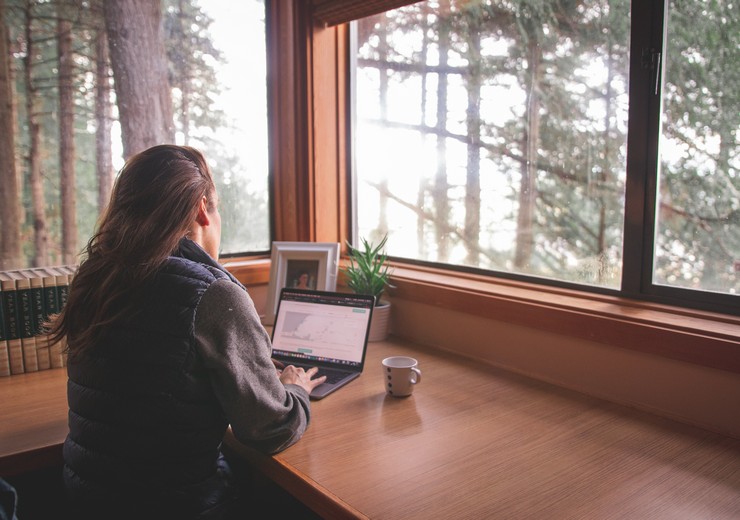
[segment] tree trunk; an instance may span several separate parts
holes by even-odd
[[[474,16],[469,18],[470,29],[468,33],[468,48],[467,59],[470,71],[467,80],[468,105],[467,110],[467,132],[469,140],[467,146],[467,167],[464,234],[467,252],[466,264],[477,267],[479,263],[478,251],[480,246],[480,217],[481,199],[480,176],[480,151],[481,131],[480,108],[482,79],[481,66],[481,27],[480,18]]]
[[[517,235],[514,265],[517,271],[529,271],[534,245],[534,221],[536,202],[536,184],[540,123],[540,101],[539,90],[541,82],[541,63],[542,59],[541,50],[535,38],[529,41],[528,59],[530,82],[527,103],[527,131],[525,147],[526,153],[526,160],[523,164],[519,195],[519,206],[517,220]]]
[[[122,133],[124,157],[127,158],[154,145],[174,142],[174,132],[171,96],[168,80],[168,71],[161,19],[161,2],[149,0],[105,0],[104,7],[110,54]]]
[[[191,83],[190,72],[190,60],[184,59],[181,65],[182,78],[180,78],[181,99],[180,108],[180,118],[182,126],[181,130],[183,135],[183,144],[189,145],[190,141],[190,98],[191,94],[190,87]],[[183,35],[187,33],[185,28],[183,27],[187,22],[184,11],[185,7],[183,0],[179,0],[178,5],[178,22],[180,25],[180,34]]]
[[[445,21],[440,25],[438,35],[439,67],[437,91],[437,115],[436,126],[439,133],[437,139],[437,169],[435,177],[434,196],[434,203],[436,210],[436,243],[438,244],[437,261],[444,262],[448,260],[450,245],[447,231],[446,231],[450,216],[448,195],[449,187],[447,176],[447,150],[445,132],[447,128],[447,105],[448,79],[446,73],[441,71],[448,65],[448,55],[450,44],[450,32]],[[449,12],[449,1],[440,2],[440,12]]]
[[[95,141],[96,153],[96,170],[98,181],[98,211],[101,215],[106,207],[111,193],[114,176],[112,160],[112,138],[111,134],[112,124],[111,88],[109,74],[109,57],[105,31],[101,28],[97,34],[95,43],[96,53],[96,80],[95,103],[96,135]]]
[[[599,217],[597,237],[596,253],[599,265],[597,283],[602,284],[608,280],[609,270],[609,264],[606,254],[607,247],[606,240],[606,234],[608,226],[607,215],[608,200],[605,188],[611,184],[610,166],[611,162],[611,146],[612,123],[614,111],[612,80],[614,63],[613,45],[610,32],[608,47],[607,72],[605,97],[604,132],[604,147],[603,158],[600,162],[598,185]]]
[[[383,176],[379,182],[379,218],[377,227],[374,234],[370,239],[374,242],[378,242],[384,238],[388,233],[388,198],[386,194],[389,190],[387,176]],[[388,124],[388,95],[389,73],[385,67],[379,70],[379,97],[380,119],[383,125]],[[379,38],[378,51],[379,60],[382,64],[387,61],[388,53],[387,30],[383,24],[378,36]]]
[[[34,237],[34,251],[32,261],[33,266],[49,265],[49,258],[48,227],[46,217],[46,206],[43,183],[42,162],[42,147],[41,125],[39,119],[39,109],[40,97],[33,78],[34,63],[33,58],[36,54],[32,25],[33,21],[32,3],[28,0],[25,5],[25,27],[26,51],[24,59],[24,75],[26,94],[26,115],[28,123],[29,138],[28,165],[32,207],[31,207]]]
[[[12,63],[9,41],[9,34],[5,16],[6,9],[5,0],[0,0],[0,231],[0,270],[14,269],[22,267],[21,232],[20,180],[15,157],[15,114]]]
[[[421,72],[420,120],[420,128],[425,127],[427,122],[427,92],[428,78],[429,74],[427,68],[428,53],[429,47],[429,24],[430,8],[427,2],[420,4],[421,14],[422,43],[420,56]],[[422,212],[417,214],[417,244],[418,258],[423,259],[427,257],[427,247],[425,235],[427,221]],[[426,205],[427,193],[429,186],[428,180],[426,175],[418,175],[417,200],[417,207],[424,209]],[[423,135],[420,139],[424,139]]]
[[[62,261],[67,264],[74,264],[77,260],[77,233],[75,189],[76,185],[75,166],[74,109],[73,69],[74,65],[72,46],[72,23],[63,18],[63,13],[58,13],[57,29],[59,73],[59,135],[60,181],[62,224]]]

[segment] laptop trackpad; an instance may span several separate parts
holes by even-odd
[[[311,399],[317,400],[322,398],[348,383],[350,381],[357,378],[360,374],[359,372],[347,373],[333,372],[331,381],[328,377],[327,382],[326,382],[314,388],[310,395]],[[324,375],[320,369],[318,376]]]

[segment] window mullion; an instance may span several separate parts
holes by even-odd
[[[657,180],[659,160],[658,147],[660,128],[660,89],[656,89],[658,61],[652,58],[663,50],[662,35],[665,24],[663,20],[664,0],[654,0],[650,2],[636,2],[632,4],[632,19],[629,98],[630,102],[629,119],[623,254],[622,290],[626,297],[639,297],[649,290],[651,283]]]

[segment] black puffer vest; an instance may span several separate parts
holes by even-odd
[[[228,422],[212,390],[209,379],[194,345],[194,324],[196,309],[204,292],[215,280],[231,277],[212,261],[203,263],[171,256],[140,299],[140,312],[125,322],[112,327],[104,340],[87,355],[68,362],[69,434],[64,445],[65,483],[73,502],[113,509],[133,504],[140,513],[158,515],[157,510],[184,516],[207,509],[223,499],[228,480],[219,467],[223,463],[219,448]]]

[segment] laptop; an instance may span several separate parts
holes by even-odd
[[[364,366],[370,322],[375,301],[375,296],[344,293],[284,288],[280,295],[272,333],[272,358],[286,365],[292,365],[305,368],[319,367],[318,375],[327,375],[327,381],[316,387],[310,394],[311,399],[320,399],[360,376]]]

